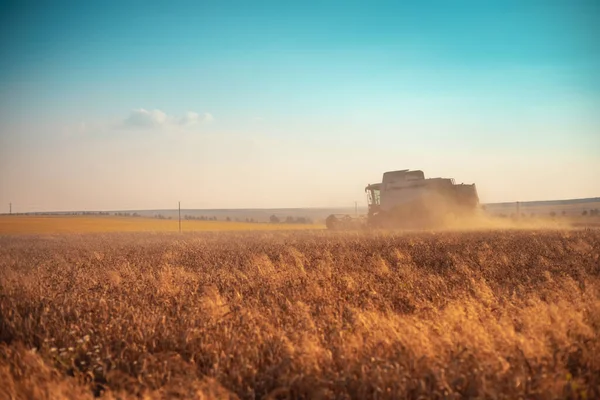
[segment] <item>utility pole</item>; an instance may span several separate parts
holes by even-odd
[[[517,219],[520,219],[521,215],[520,214],[520,202],[517,201],[516,206],[517,215]]]
[[[178,207],[178,214],[179,218],[178,216],[179,222],[179,233],[181,233],[181,205],[179,200]]]
[[[12,203],[9,203],[9,214],[12,214]]]

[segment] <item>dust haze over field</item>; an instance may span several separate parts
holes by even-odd
[[[467,231],[490,230],[535,230],[542,229],[551,230],[568,229],[572,228],[572,221],[566,218],[560,219],[546,217],[530,218],[523,217],[521,218],[500,218],[492,216],[479,210],[475,215],[460,218],[452,217],[447,217],[437,229],[443,231]]]

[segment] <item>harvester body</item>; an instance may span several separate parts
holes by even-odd
[[[326,222],[328,229],[346,229],[350,226],[366,226],[376,228],[394,228],[398,227],[413,228],[433,227],[441,225],[450,218],[462,218],[475,212],[479,204],[479,200],[475,184],[456,184],[452,178],[425,178],[423,171],[417,170],[386,171],[383,175],[382,182],[368,185],[365,189],[369,206],[366,220],[348,216],[330,215]]]

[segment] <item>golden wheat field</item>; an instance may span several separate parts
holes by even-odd
[[[491,230],[466,232],[370,233],[317,231],[196,233],[122,233],[0,236],[0,399],[89,398],[96,396],[109,399],[198,398],[282,399],[289,398],[341,399],[574,398],[600,398],[600,230]]]

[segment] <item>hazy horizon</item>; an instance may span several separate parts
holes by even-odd
[[[482,203],[590,198],[600,196],[600,56],[597,39],[600,35],[600,4],[592,1],[508,1],[496,3],[465,1],[418,4],[335,2],[210,2],[93,2],[5,5],[0,19],[0,213],[11,203],[15,212],[95,210],[141,210],[174,209],[180,199],[187,209],[353,207],[355,201],[365,207],[364,185],[380,181],[384,170],[422,169],[427,177],[448,177],[464,183],[476,183]]]
[[[12,214],[33,213],[50,213],[111,212],[140,212],[144,213],[156,211],[160,211],[177,212],[177,206],[169,208],[147,208],[143,209],[139,208],[123,209],[87,209],[31,210],[25,211],[17,209],[15,204],[10,203],[6,205],[6,210],[0,210],[0,215]],[[299,211],[304,210],[308,211],[325,210],[343,210],[352,214],[355,207],[354,203],[351,205],[312,207],[263,207],[249,208],[245,207],[225,208],[197,208],[181,207],[181,212],[200,211],[206,212],[249,211],[258,211],[295,210]],[[576,205],[583,201],[582,204],[589,205],[589,201],[595,203],[600,201],[600,197],[591,197],[589,198],[563,199],[540,200],[519,201],[497,202],[492,203],[486,202],[481,203],[482,206],[509,206],[513,207],[518,202],[524,206],[537,204],[547,206],[564,204],[565,205]],[[357,203],[359,212],[364,213],[368,206],[366,201]]]

